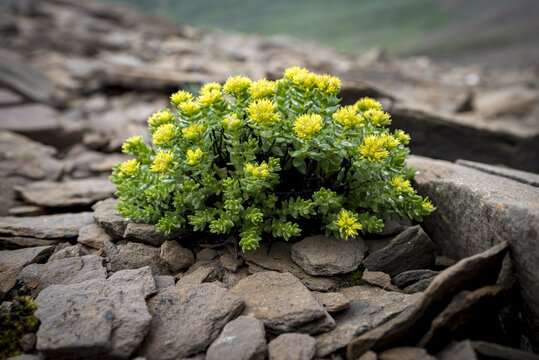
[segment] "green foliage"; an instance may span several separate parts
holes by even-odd
[[[148,119],[154,147],[147,146],[139,136],[128,139],[122,150],[138,157],[115,166],[111,179],[118,188],[119,205],[117,209],[129,220],[156,224],[159,231],[169,232],[180,227],[220,234],[238,235],[243,251],[256,249],[263,237],[290,238],[322,231],[347,239],[361,232],[378,232],[383,228],[382,215],[395,213],[419,221],[434,210],[432,204],[418,195],[409,182],[415,171],[404,168],[410,137],[399,129],[392,133],[385,127],[391,122],[390,115],[384,112],[380,103],[370,98],[362,98],[353,106],[339,107],[337,94],[340,90],[340,79],[327,75],[317,75],[305,69],[291,68],[285,71],[283,78],[275,82],[264,79],[254,82],[248,78],[239,76],[229,78],[225,84],[210,83],[203,86],[196,100],[189,92],[180,91],[170,96],[177,115],[164,108]]]
[[[343,283],[343,287],[349,287],[361,285],[362,281],[362,278],[364,274],[367,270],[362,266],[364,265],[360,265],[360,266],[356,271],[352,272],[349,276]]]
[[[20,342],[23,336],[28,333],[32,333],[36,332],[39,326],[39,322],[33,314],[38,305],[29,297],[22,297],[14,299],[11,305],[7,308],[0,309],[0,359],[15,356],[20,353]]]

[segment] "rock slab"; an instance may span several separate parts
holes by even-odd
[[[306,334],[294,333],[288,333],[279,335],[268,344],[269,360],[310,360],[314,358],[316,349],[316,342],[314,338]]]
[[[33,217],[0,217],[0,234],[6,234],[14,236],[33,237],[43,239],[57,239],[74,238],[78,237],[80,228],[83,226],[93,223],[92,212],[80,212],[82,213],[45,215]]]

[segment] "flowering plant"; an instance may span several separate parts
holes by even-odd
[[[391,122],[390,115],[383,111],[380,103],[370,98],[362,98],[353,106],[339,107],[340,79],[329,75],[318,75],[296,67],[285,70],[283,78],[274,82],[263,79],[253,82],[248,77],[237,76],[229,78],[224,85],[209,83],[202,87],[197,98],[185,91],[178,91],[170,97],[177,114],[168,109],[160,110],[149,118],[148,123],[154,147],[150,147],[139,137],[128,138],[122,150],[138,157],[115,166],[111,179],[117,185],[119,200],[118,211],[130,220],[156,224],[157,229],[168,233],[177,228],[190,228],[196,231],[237,235],[243,251],[256,249],[263,236],[288,239],[322,230],[346,239],[357,236],[359,232],[379,232],[383,227],[382,215],[395,213],[418,221],[435,210],[430,201],[419,196],[409,182],[415,170],[404,168],[410,137],[399,129],[392,133],[385,127]]]

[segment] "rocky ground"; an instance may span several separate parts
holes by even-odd
[[[264,38],[175,27],[161,19],[146,17],[128,9],[70,0],[23,1],[0,10],[0,31],[3,41],[0,59],[0,295],[4,308],[16,295],[30,295],[38,300],[39,331],[24,337],[22,359],[42,358],[253,359],[481,359],[485,358],[538,359],[531,351],[539,349],[539,175],[539,109],[536,69],[491,69],[478,66],[457,68],[431,62],[428,58],[392,59],[381,53],[345,54],[280,38]],[[154,111],[168,105],[168,94],[178,88],[195,89],[204,81],[224,81],[230,74],[243,73],[254,78],[277,78],[285,67],[298,65],[340,76],[344,80],[343,103],[351,103],[361,96],[375,96],[393,116],[393,125],[412,133],[412,153],[450,161],[414,156],[409,163],[421,172],[414,182],[421,195],[428,195],[439,209],[421,225],[392,219],[383,234],[347,242],[319,236],[292,243],[274,243],[243,254],[231,242],[183,232],[165,238],[150,225],[128,223],[114,213],[114,187],[106,179],[113,165],[127,158],[118,151],[125,138],[146,133],[146,119]]]

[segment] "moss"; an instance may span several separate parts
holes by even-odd
[[[37,306],[33,299],[26,296],[15,298],[12,304],[1,308],[0,317],[0,359],[18,355],[21,351],[20,342],[23,336],[28,333],[32,333],[36,332],[39,326],[39,321],[33,314]]]

